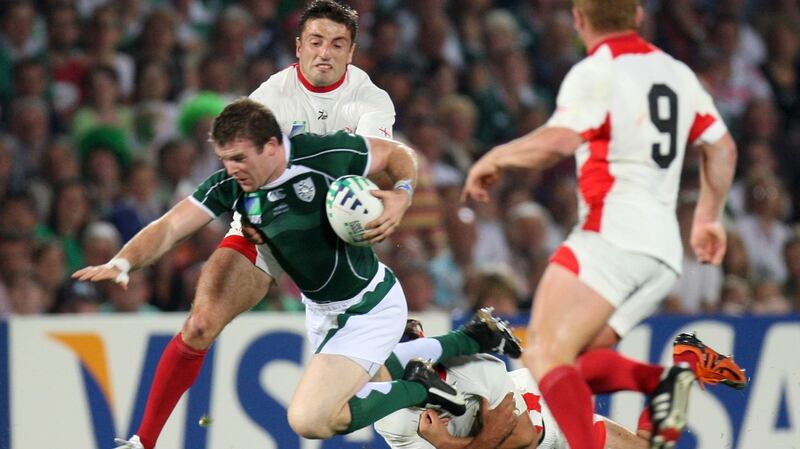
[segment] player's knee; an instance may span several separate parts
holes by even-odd
[[[318,411],[305,406],[290,404],[287,414],[289,424],[293,431],[303,438],[312,439],[326,439],[334,436],[335,432],[330,422],[330,417],[325,416]]]
[[[183,339],[189,346],[199,349],[205,349],[209,347],[221,330],[225,323],[218,323],[219,319],[213,314],[205,312],[201,310],[193,310],[183,327],[182,334]]]

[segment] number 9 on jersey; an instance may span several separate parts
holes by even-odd
[[[339,238],[350,244],[358,246],[368,246],[370,242],[363,240],[366,224],[370,222],[382,214],[384,208],[381,200],[371,194],[369,190],[380,190],[373,182],[363,176],[349,175],[337,179],[330,185],[326,197],[326,212],[330,225]]]

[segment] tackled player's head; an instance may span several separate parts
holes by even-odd
[[[315,87],[326,87],[332,85],[341,79],[345,72],[348,64],[352,62],[358,25],[358,15],[353,9],[331,0],[316,0],[309,5],[300,18],[299,27],[299,35],[296,40],[296,54],[298,58],[300,71],[304,80]]]
[[[590,24],[593,30],[600,33],[629,30],[633,30],[637,28],[637,10],[640,5],[640,0],[573,0],[573,4],[583,15]]]
[[[278,176],[285,167],[285,161],[281,159],[283,148],[280,128],[272,112],[261,104],[247,98],[241,98],[226,106],[212,124],[211,139],[215,146],[215,152],[222,162],[228,174],[235,178],[244,191],[252,192]]]

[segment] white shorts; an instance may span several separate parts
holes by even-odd
[[[346,356],[362,366],[372,376],[376,373],[400,341],[405,328],[407,316],[407,304],[402,288],[392,272],[381,263],[378,270],[370,283],[359,294],[348,300],[326,304],[318,304],[304,297],[303,301],[306,306],[305,320],[308,338],[312,349],[315,353],[334,354]]]
[[[277,280],[284,271],[280,266],[269,248],[266,244],[262,245],[255,245],[249,242],[245,239],[241,230],[241,214],[234,212],[232,221],[229,229],[219,246],[229,248],[237,251],[243,255],[257,267],[273,278]]]
[[[652,256],[622,249],[611,244],[595,231],[574,230],[550,260],[559,264],[576,273],[580,281],[591,288],[617,309],[608,320],[609,326],[621,337],[631,330],[634,326],[654,313],[672,288],[678,278],[678,274],[667,265]]]

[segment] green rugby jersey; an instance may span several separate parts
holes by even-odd
[[[320,302],[340,301],[351,298],[364,288],[374,276],[378,267],[378,260],[371,247],[359,247],[346,244],[332,230],[326,217],[325,198],[330,183],[337,178],[346,175],[366,175],[370,164],[370,156],[365,138],[343,132],[327,135],[302,134],[283,140],[287,155],[287,168],[279,178],[254,192],[244,192],[234,178],[228,175],[224,169],[217,171],[201,184],[191,197],[214,217],[231,210],[239,212],[244,220],[259,228],[266,237],[266,242],[282,269],[289,275],[308,298]]]

